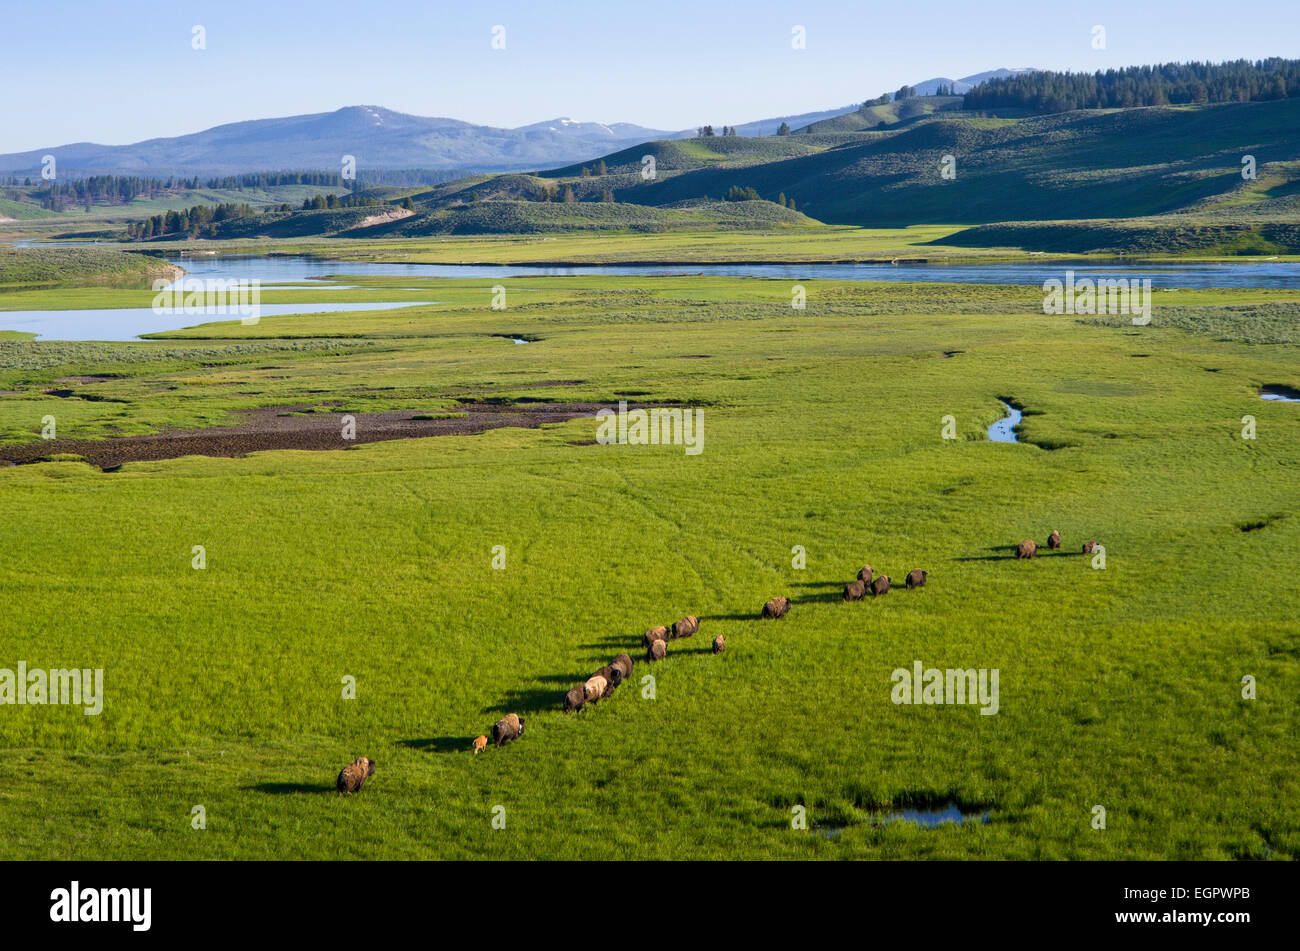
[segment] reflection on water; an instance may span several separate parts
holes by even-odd
[[[881,820],[882,824],[897,821],[907,822],[926,827],[931,827],[947,823],[959,824],[972,822],[985,823],[990,822],[990,814],[988,810],[964,812],[955,802],[950,802],[941,807],[930,809],[908,809],[886,816]]]
[[[137,339],[140,335],[181,329],[218,321],[240,320],[239,314],[233,308],[227,313],[158,314],[150,308],[133,308],[86,310],[0,311],[0,329],[34,333],[44,340],[83,341],[127,341]],[[261,317],[353,311],[384,310],[425,305],[431,302],[402,302],[398,303],[352,303],[262,304],[259,308]]]
[[[182,255],[168,260],[200,276],[258,279],[265,283],[292,282],[333,275],[451,278],[541,276],[673,274],[779,278],[792,280],[817,278],[874,281],[914,281],[964,283],[992,283],[1041,286],[1046,279],[1063,277],[1064,265],[975,263],[965,264],[742,264],[651,264],[562,266],[544,265],[468,265],[350,262],[292,256],[230,255],[218,257]],[[1276,288],[1300,289],[1300,261],[1243,264],[1127,267],[1120,265],[1069,265],[1078,278],[1126,277],[1130,279],[1149,277],[1156,289],[1228,287]]]

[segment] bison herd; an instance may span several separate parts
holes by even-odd
[[[845,585],[843,590],[842,601],[847,602],[859,600],[869,595],[875,597],[888,593],[892,585],[892,579],[887,574],[875,575],[870,565],[864,565],[857,574],[857,579]],[[906,575],[905,584],[909,590],[926,585],[928,577],[928,571],[920,569],[913,569]]]
[[[622,653],[568,691],[563,698],[563,710],[570,713],[610,697],[619,685],[631,677],[634,662],[628,653]],[[648,663],[666,658],[668,641],[695,636],[699,629],[699,618],[689,615],[671,625],[660,625],[646,630],[641,639]],[[870,565],[864,565],[857,574],[857,578],[844,586],[842,601],[847,602],[884,595],[891,589],[892,581],[888,574],[875,575]],[[375,762],[360,756],[338,774],[337,787],[340,795],[360,791],[368,777],[374,774]],[[497,747],[522,736],[526,720],[510,712],[491,727],[491,741]],[[792,603],[789,597],[780,596],[765,601],[759,618],[775,620],[783,618],[790,610]],[[1025,539],[1015,547],[1016,560],[1033,558],[1039,548],[1033,539]],[[914,568],[904,578],[908,590],[925,586],[929,572]],[[1047,538],[1047,547],[1052,550],[1060,549],[1062,542],[1060,532],[1054,529]],[[725,637],[718,635],[712,640],[712,654],[720,654],[726,649]],[[488,736],[480,735],[473,740],[472,748],[475,755],[487,746]],[[1081,547],[1084,554],[1092,553],[1100,547],[1097,541],[1089,540]]]
[[[1037,543],[1032,539],[1025,539],[1015,547],[1015,556],[1017,560],[1033,558],[1037,552],[1038,548]],[[1047,539],[1047,547],[1051,550],[1056,550],[1061,548],[1063,542],[1059,530],[1052,530]],[[1089,554],[1095,552],[1100,546],[1096,540],[1089,540],[1082,545],[1082,554]]]

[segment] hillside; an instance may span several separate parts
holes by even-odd
[[[671,158],[699,142],[695,139],[665,150],[656,181],[630,178],[613,192],[618,200],[654,206],[721,195],[734,186],[755,188],[766,199],[782,194],[794,199],[801,211],[824,222],[884,226],[924,223],[969,223],[1139,217],[1208,208],[1225,201],[1245,205],[1296,190],[1300,175],[1290,163],[1300,158],[1300,101],[1076,112],[1016,120],[980,118],[960,113],[937,115],[890,134],[849,134],[834,145],[767,161],[686,163],[676,171]],[[1241,157],[1252,153],[1273,191],[1265,195],[1241,177]],[[635,148],[605,158],[611,172],[632,171],[627,161],[639,151]],[[939,170],[945,154],[956,159],[956,180],[943,180]],[[744,141],[726,146],[744,154]]]

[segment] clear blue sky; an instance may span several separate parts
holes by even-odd
[[[382,0],[285,4],[275,0],[172,3],[137,0],[6,3],[0,38],[0,154],[85,141],[115,144],[192,132],[231,121],[333,110],[345,105],[372,104],[425,116],[447,116],[488,125],[515,126],[560,116],[605,122],[624,121],[671,130],[843,106],[935,75],[958,77],[1004,65],[1084,70],[1177,60],[1300,55],[1300,9],[1295,0],[1267,0],[1238,4],[1197,0],[1091,0],[1086,4],[992,0],[958,3],[923,0],[885,3],[752,0],[627,0],[544,2],[540,0]],[[1107,50],[1093,50],[1090,30],[1096,23],[1107,27]],[[206,27],[206,50],[192,49],[191,30],[196,23]],[[806,27],[807,49],[791,50],[791,27]],[[490,48],[492,26],[506,26],[506,50]]]

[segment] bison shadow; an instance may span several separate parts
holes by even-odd
[[[757,619],[760,613],[759,611],[741,614],[739,613],[727,614],[701,615],[699,618],[701,622],[708,621],[736,621]]]
[[[430,738],[415,738],[398,741],[404,746],[414,749],[439,753],[447,753],[470,750],[474,737],[439,736]]]
[[[514,690],[508,693],[502,701],[481,711],[486,714],[496,713],[500,714],[511,713],[536,713],[546,710],[561,708],[565,691],[552,688],[534,688]],[[555,675],[556,679],[562,679],[566,682],[573,684],[584,681],[587,677],[573,678],[563,678],[559,675]]]
[[[336,785],[332,783],[327,784],[295,782],[265,782],[252,785],[244,788],[254,791],[279,795],[306,794],[336,791]]]
[[[640,643],[640,634],[635,637],[629,636],[611,636],[601,641],[577,645],[579,648],[587,650],[605,650],[622,648],[629,643]]]
[[[821,593],[803,595],[799,597],[791,599],[792,605],[815,603],[823,603],[838,602],[842,600],[842,595],[843,583],[839,585],[840,591],[829,591]]]
[[[953,559],[958,562],[1015,560],[1016,546],[1003,546],[985,549],[989,551],[998,552],[998,554],[964,556]],[[1032,559],[1024,559],[1029,560],[1047,557],[1062,557],[1085,556],[1083,552],[1064,549],[1051,550],[1041,546],[1035,553]]]

